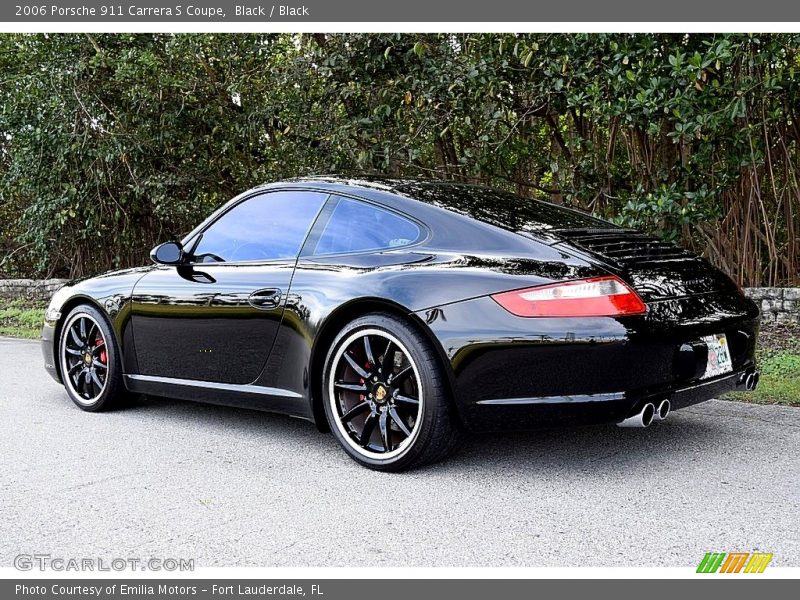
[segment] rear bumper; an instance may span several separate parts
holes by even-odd
[[[637,395],[626,392],[617,392],[589,395],[524,398],[480,401],[466,408],[465,420],[472,431],[494,431],[527,430],[545,427],[588,425],[606,423],[618,423],[630,415],[639,411],[644,404],[650,402],[657,406],[660,401],[666,399],[670,401],[673,410],[684,408],[719,396],[732,391],[745,389],[745,377],[756,369],[753,365],[745,369],[710,380],[693,383],[648,394]]]
[[[554,426],[620,422],[645,403],[669,399],[675,410],[745,387],[745,377],[755,370],[754,353],[759,324],[757,307],[742,297],[723,297],[706,302],[692,314],[692,303],[683,303],[678,311],[672,306],[652,307],[647,316],[620,318],[519,318],[508,313],[489,298],[479,298],[417,313],[435,335],[450,363],[451,385],[460,417],[467,429],[474,431],[518,430]],[[733,360],[733,372],[713,379],[702,380],[708,352],[700,337],[725,332]]]

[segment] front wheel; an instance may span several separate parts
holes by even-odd
[[[124,385],[122,381],[121,357],[111,327],[98,309],[89,305],[81,305],[76,307],[67,315],[60,335],[58,348],[62,381],[69,396],[77,406],[86,411],[96,412],[112,408],[124,394]]]
[[[336,338],[329,352],[324,373],[324,406],[331,429],[344,450],[357,462],[371,469],[386,471],[400,471],[440,460],[455,448],[460,433],[448,397],[443,374],[430,344],[417,330],[393,315],[378,313],[359,318],[347,325]]]

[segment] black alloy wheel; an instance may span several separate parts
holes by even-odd
[[[396,471],[438,460],[451,451],[457,434],[439,365],[433,352],[421,334],[394,316],[377,314],[363,317],[350,324],[341,332],[329,353],[326,370],[325,408],[332,431],[348,454],[358,462],[375,469]]]
[[[96,308],[86,305],[81,305],[72,310],[66,318],[61,332],[59,347],[61,379],[70,397],[81,409],[89,411],[98,411],[106,409],[119,397],[122,389],[119,362],[119,353],[111,329],[103,316]]]

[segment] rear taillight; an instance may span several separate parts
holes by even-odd
[[[614,276],[602,276],[563,282],[506,292],[492,295],[495,301],[512,314],[523,317],[574,317],[639,315],[646,312],[646,307],[637,294],[626,283]]]

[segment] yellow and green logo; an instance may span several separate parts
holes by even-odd
[[[773,553],[750,553],[744,552],[724,553],[710,552],[705,554],[697,568],[696,573],[763,573],[772,559]]]

